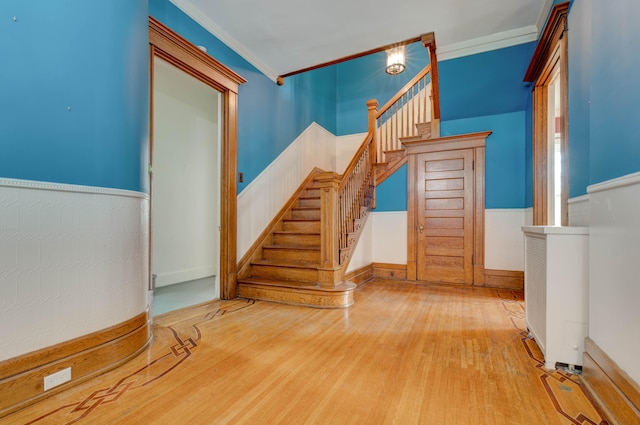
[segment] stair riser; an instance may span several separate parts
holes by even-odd
[[[321,226],[319,221],[284,221],[283,228],[287,231],[315,232],[320,232]]]
[[[263,258],[267,260],[280,260],[289,261],[306,262],[319,264],[320,260],[320,252],[316,250],[304,250],[288,249],[282,248],[284,249],[263,249]]]
[[[302,210],[292,209],[291,215],[292,215],[291,219],[299,219],[316,220],[320,220],[320,211],[319,209],[315,210]]]
[[[300,235],[278,234],[274,234],[274,245],[287,245],[310,246],[320,246],[320,235]]]
[[[308,208],[320,208],[320,199],[312,198],[301,198],[303,199],[299,199],[299,207]]]
[[[287,281],[318,282],[318,273],[317,269],[292,268],[264,265],[253,264],[252,267],[252,277],[259,278],[264,278],[277,279]]]
[[[309,197],[320,197],[320,190],[321,189],[317,188],[306,189],[306,196]]]

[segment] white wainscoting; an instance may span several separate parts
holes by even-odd
[[[398,212],[377,212],[372,214],[373,222],[373,262],[381,263],[402,264],[407,264],[407,211],[400,211]]]
[[[336,137],[316,123],[313,123],[302,133],[266,168],[238,195],[237,212],[237,252],[238,260],[242,257],[315,166],[328,171],[336,171]]]
[[[335,152],[336,160],[336,172],[343,174],[353,157],[364,141],[367,133],[360,133],[349,135],[336,137],[336,148]]]
[[[524,271],[524,236],[521,229],[526,223],[527,209],[485,209],[485,258],[484,263],[486,269],[501,270]]]
[[[521,229],[526,223],[527,209],[487,209],[485,213],[485,268],[490,269],[524,271],[524,237]],[[370,237],[363,234],[354,254],[354,258],[349,265],[348,272],[373,262],[400,264],[407,264],[407,211],[401,211],[397,212],[372,212],[370,216],[371,228],[365,227],[365,232],[371,231]],[[371,248],[365,245],[371,243]]]
[[[640,383],[640,309],[640,275],[637,264],[640,260],[640,172],[588,187],[589,199],[589,223],[590,229],[589,260],[589,337],[622,369],[637,383]]]
[[[365,225],[360,236],[360,238],[353,253],[346,271],[347,273],[360,268],[370,265],[373,261],[373,249],[374,245],[373,238],[373,212],[368,217]]]
[[[0,346],[0,361],[62,342],[121,323],[145,311],[148,282],[148,195],[130,191],[0,178],[0,334],[5,343]]]
[[[581,196],[572,198],[568,200],[569,225],[572,226],[589,226],[589,195],[583,195]]]

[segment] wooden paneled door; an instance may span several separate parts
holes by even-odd
[[[492,133],[488,131],[432,139],[408,138],[403,140],[408,160],[408,183],[407,280],[442,282],[471,285],[484,285],[484,183],[486,138]]]
[[[474,214],[474,179],[473,164],[474,154],[473,149],[457,150],[425,153],[417,155],[418,172],[417,179],[417,195],[418,199],[417,212],[417,280],[456,283],[473,283]]]

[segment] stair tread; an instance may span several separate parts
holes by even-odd
[[[297,245],[284,245],[280,244],[282,245],[267,245],[263,246],[263,248],[268,249],[284,249],[301,250],[316,251],[320,251],[320,247],[319,246]]]
[[[252,266],[257,265],[277,267],[291,268],[310,269],[317,269],[320,265],[319,263],[298,261],[271,260],[256,260],[251,262]]]
[[[238,283],[243,284],[257,284],[290,288],[295,289],[305,289],[316,290],[324,292],[341,292],[347,290],[352,290],[357,286],[354,284],[346,281],[335,287],[322,287],[316,282],[290,281],[279,280],[275,279],[246,277],[248,278],[240,279],[239,278]]]
[[[272,233],[277,234],[282,234],[293,235],[297,234],[302,235],[320,235],[320,232],[314,232],[312,231],[310,232],[298,230],[277,230]]]
[[[292,210],[315,210],[319,211],[320,209],[320,207],[293,207]]]
[[[287,222],[320,222],[320,219],[297,219],[293,218],[291,219],[285,219],[282,221]]]

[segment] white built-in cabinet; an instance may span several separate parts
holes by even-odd
[[[582,365],[582,357],[584,349],[584,340],[587,335],[588,321],[588,227],[526,226],[522,228],[525,238],[525,299],[526,321],[529,331],[544,355],[545,367],[553,370],[558,362],[570,365]]]

